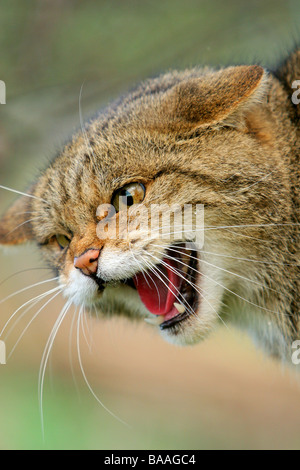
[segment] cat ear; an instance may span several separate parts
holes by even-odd
[[[28,241],[33,240],[33,235],[30,223],[30,219],[32,218],[31,209],[31,202],[29,197],[22,196],[12,205],[0,219],[0,245],[16,245],[28,242]]]
[[[168,92],[162,105],[162,112],[168,116],[170,124],[175,130],[186,131],[192,130],[202,126],[223,125],[236,126],[240,124],[241,117],[251,111],[255,105],[261,103],[266,94],[268,81],[266,72],[262,67],[254,65],[252,66],[241,66],[231,67],[215,72],[207,73],[198,78],[192,78],[182,82],[177,85]]]

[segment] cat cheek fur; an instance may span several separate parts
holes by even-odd
[[[34,217],[38,217],[38,214],[32,210],[32,203],[31,194],[32,188],[30,188],[28,192],[29,196],[23,196],[16,201],[7,211],[0,221],[0,245],[19,245],[31,241],[35,241],[34,232],[33,234],[31,222]]]

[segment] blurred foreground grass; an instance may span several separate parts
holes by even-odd
[[[60,448],[147,449],[258,448],[300,448],[300,385],[271,360],[263,360],[243,334],[223,328],[205,343],[194,348],[180,349],[166,344],[145,325],[129,325],[121,321],[89,321],[94,340],[91,354],[82,338],[83,361],[86,373],[97,394],[110,410],[132,426],[127,428],[99,406],[84,383],[77,358],[77,346],[73,336],[71,349],[73,362],[69,358],[69,336],[71,318],[66,321],[58,335],[47,371],[44,395],[45,443],[42,442],[37,389],[39,365],[47,339],[63,303],[60,299],[48,308],[32,323],[8,364],[0,367],[0,448]],[[293,43],[300,20],[300,2],[296,0],[235,1],[175,0],[113,0],[109,1],[11,0],[0,4],[0,77],[7,85],[7,104],[0,107],[0,184],[23,190],[79,123],[78,96],[83,83],[82,109],[85,118],[139,80],[173,67],[181,68],[199,64],[214,65],[257,61],[272,67]],[[15,272],[40,265],[35,248],[28,247],[13,254],[1,254],[1,281]],[[0,298],[48,276],[48,272],[34,271],[17,275],[0,286]],[[0,327],[27,297],[23,294],[0,305]],[[17,325],[7,342],[9,352],[33,315],[34,311]],[[12,194],[0,191],[0,211],[15,199]]]
[[[0,409],[1,418],[0,435],[0,448],[8,448],[35,449],[41,448],[60,449],[190,449],[298,449],[300,436],[300,384],[286,372],[282,374],[278,365],[262,359],[243,336],[238,339],[234,332],[220,332],[204,344],[192,349],[172,349],[142,327],[135,328],[115,321],[109,325],[105,322],[93,326],[93,336],[96,342],[91,355],[81,340],[82,360],[86,375],[93,390],[108,409],[118,417],[113,417],[97,402],[88,389],[76,364],[76,347],[72,355],[73,376],[68,353],[67,328],[58,335],[47,371],[43,395],[43,412],[45,432],[45,442],[42,437],[38,395],[38,369],[42,351],[37,346],[41,332],[35,327],[24,341],[15,358],[9,365],[1,366]],[[47,312],[54,323],[55,313]],[[125,421],[128,425],[121,423],[118,419]]]

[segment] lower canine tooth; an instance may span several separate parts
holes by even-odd
[[[185,306],[181,305],[183,304],[178,303],[174,303],[174,307],[176,308],[179,313],[184,313],[186,309]]]
[[[148,323],[157,326],[164,322],[164,317],[162,315],[158,315],[156,316],[150,317],[150,318],[148,317],[143,320]]]

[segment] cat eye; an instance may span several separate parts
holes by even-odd
[[[57,242],[61,249],[64,249],[69,246],[70,242],[70,239],[64,235],[60,234],[57,234],[55,237]]]
[[[112,203],[115,208],[117,212],[126,209],[132,205],[141,203],[144,199],[145,195],[145,188],[143,184],[139,183],[130,183],[116,191],[112,199]]]

